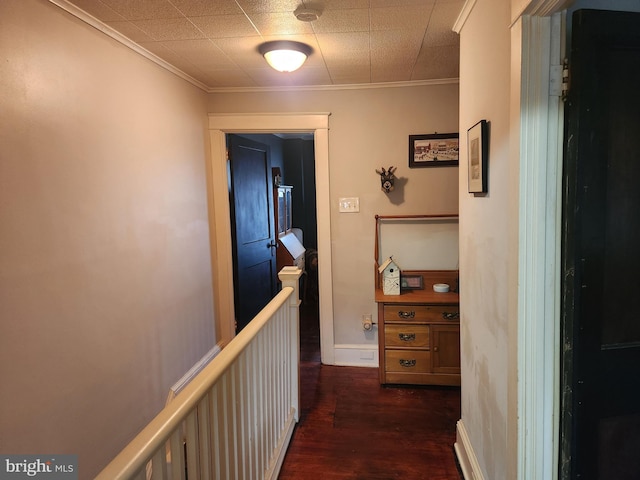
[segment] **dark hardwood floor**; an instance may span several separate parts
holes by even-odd
[[[461,480],[454,453],[455,425],[460,416],[460,389],[456,387],[380,387],[378,380],[378,370],[371,368],[325,366],[320,364],[319,335],[317,308],[312,305],[302,305],[301,312],[301,414],[279,476],[280,480],[303,480],[307,479],[338,480],[350,479]]]

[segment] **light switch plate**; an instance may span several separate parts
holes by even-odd
[[[339,212],[344,213],[355,213],[359,212],[359,197],[343,197],[339,199]]]

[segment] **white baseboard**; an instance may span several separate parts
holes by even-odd
[[[222,351],[221,345],[216,345],[210,350],[179,379],[170,389],[166,403],[167,406],[183,388],[216,356]]]
[[[336,344],[334,347],[334,365],[345,366],[352,366],[376,368],[378,367],[378,346],[369,344]]]
[[[272,454],[272,459],[264,475],[265,480],[277,480],[290,442],[292,437],[295,426],[297,422],[296,418],[298,414],[294,408],[292,408],[278,443],[276,446],[275,450]]]
[[[467,433],[462,418],[457,422],[456,433],[456,441],[454,445],[455,452],[465,480],[485,480],[478,462]]]

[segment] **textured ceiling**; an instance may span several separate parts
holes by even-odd
[[[213,90],[221,88],[291,86],[314,86],[417,81],[458,78],[459,37],[451,30],[465,0],[101,0],[69,0],[72,4]],[[313,53],[301,69],[292,73],[280,73],[270,69],[257,50],[258,45],[266,41],[283,39],[297,40],[313,47]],[[314,8],[322,14],[313,22],[300,22],[293,13],[299,7]]]

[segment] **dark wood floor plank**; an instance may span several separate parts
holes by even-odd
[[[302,306],[301,311],[301,414],[279,476],[279,480],[352,480],[356,479],[369,480],[461,480],[453,449],[456,422],[460,417],[460,389],[456,387],[383,387],[379,386],[377,369],[367,368],[326,366],[320,365],[318,316],[316,306]]]

